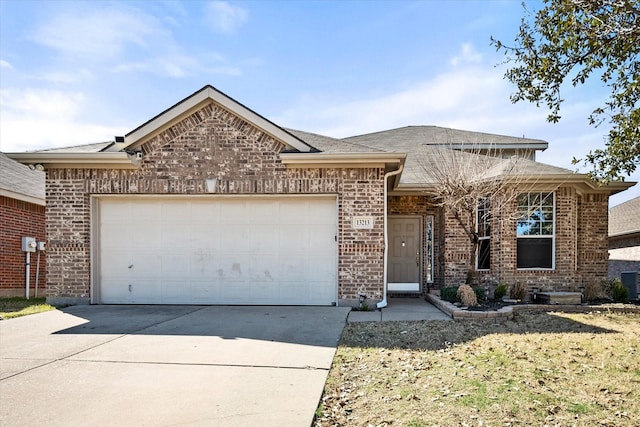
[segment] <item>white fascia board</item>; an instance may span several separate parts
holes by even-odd
[[[281,141],[292,148],[302,152],[309,152],[313,149],[308,145],[268,120],[209,85],[198,92],[187,98],[166,111],[125,136],[125,147],[136,146],[141,145],[148,136],[153,134],[162,129],[173,121],[210,101],[214,102],[256,126],[276,139]]]
[[[27,195],[15,192],[0,188],[0,196],[1,196],[26,202],[42,206],[45,206],[45,199],[40,198]]]
[[[54,153],[40,152],[38,153],[4,153],[9,157],[21,163],[35,165],[39,164],[43,165],[45,169],[56,168],[95,168],[99,169],[103,168],[114,169],[134,169],[138,167],[138,162],[124,152],[71,153]]]
[[[305,168],[324,167],[355,167],[359,168],[370,167],[384,167],[389,164],[396,165],[404,164],[406,157],[406,153],[328,153],[320,152],[318,153],[281,153],[280,157],[283,164],[288,166]]]

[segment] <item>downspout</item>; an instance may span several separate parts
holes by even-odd
[[[384,248],[383,271],[383,297],[382,301],[378,302],[377,305],[378,310],[387,306],[387,275],[388,253],[388,243],[387,214],[387,204],[388,182],[388,178],[392,176],[399,175],[403,170],[403,166],[402,162],[397,170],[389,172],[384,175],[384,189],[383,194],[384,202],[383,200],[384,208],[383,216],[384,236]]]

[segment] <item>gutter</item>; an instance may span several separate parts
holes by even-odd
[[[77,153],[59,153],[37,152],[27,152],[23,153],[4,153],[10,158],[24,164],[30,164],[37,168],[41,167],[44,169],[67,168],[87,168],[132,169],[138,168],[141,158],[141,154],[128,154],[125,152],[103,152]]]
[[[387,216],[388,218],[387,210],[388,178],[402,173],[404,166],[401,162],[397,170],[386,173],[384,177],[384,189],[383,193],[384,201],[384,211],[383,215],[384,221],[384,249],[383,272],[383,297],[382,301],[378,302],[376,306],[379,309],[386,307],[388,303],[387,300],[387,289],[388,285],[387,280],[388,258],[388,231]]]

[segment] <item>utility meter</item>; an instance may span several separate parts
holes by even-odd
[[[31,237],[22,237],[22,251],[25,252],[36,252],[37,243],[35,238]]]

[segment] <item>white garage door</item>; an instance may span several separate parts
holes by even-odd
[[[134,196],[97,199],[97,235],[98,243],[97,288],[98,302],[106,304],[220,304],[329,305],[337,301],[337,217],[335,197],[185,197],[163,198]]]

